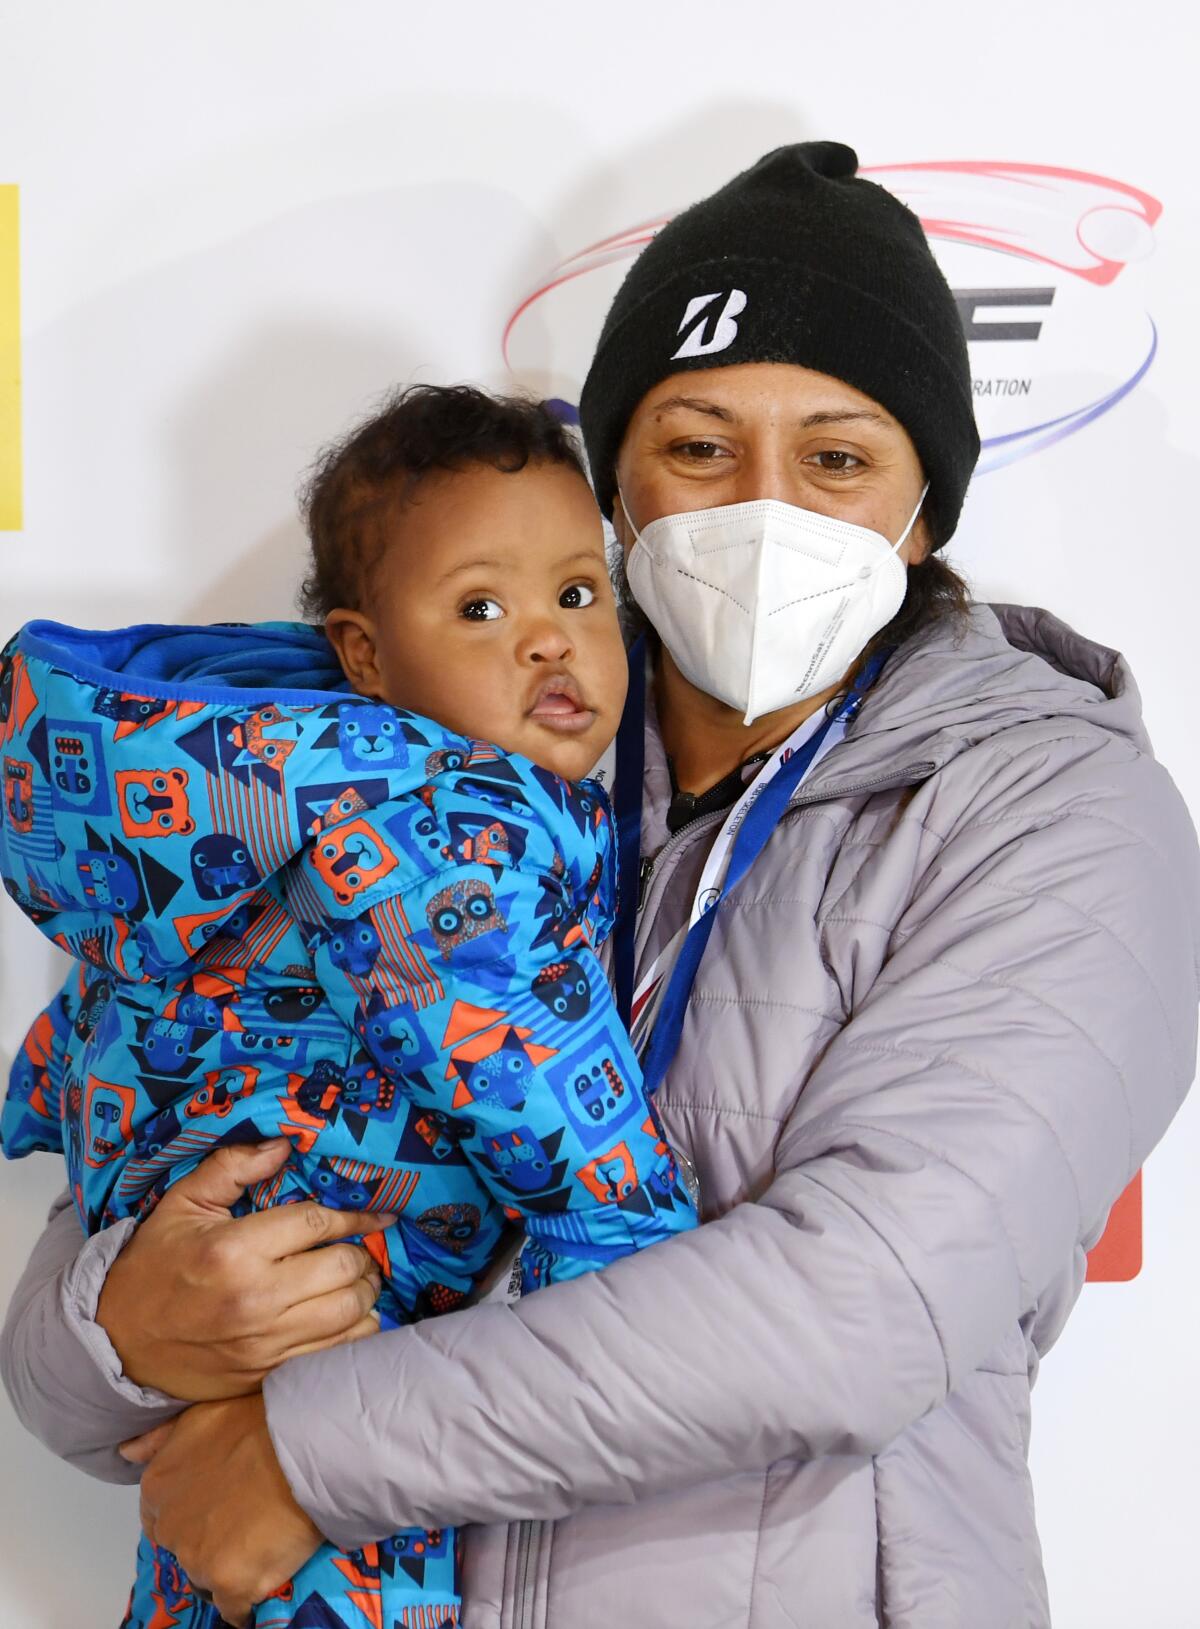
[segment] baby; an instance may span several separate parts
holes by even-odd
[[[6,1154],[60,1149],[85,1228],[148,1212],[169,1186],[221,1143],[287,1135],[295,1145],[287,1167],[249,1197],[254,1208],[306,1199],[397,1218],[367,1242],[382,1269],[381,1320],[385,1328],[460,1305],[494,1260],[508,1219],[523,1223],[522,1293],[587,1272],[696,1224],[594,952],[613,922],[613,838],[603,791],[585,779],[616,733],[627,677],[597,510],[570,439],[544,406],[454,387],[407,390],[323,459],[306,497],[314,566],[304,593],[326,632],[299,623],[85,632],[37,622],[21,630],[0,661],[0,737],[4,783],[0,874],[22,910],[80,965],[32,1029],[14,1070],[0,1128]],[[255,1628],[455,1625],[461,1610],[453,1533],[412,1530],[348,1554],[325,1546],[284,1590],[255,1609]],[[191,1589],[173,1557],[143,1540],[126,1626],[215,1629],[220,1619]]]

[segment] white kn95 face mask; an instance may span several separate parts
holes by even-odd
[[[770,498],[659,517],[639,532],[618,488],[618,495],[636,540],[626,566],[632,594],[685,677],[698,688],[744,713],[744,723],[821,693],[838,683],[875,633],[894,617],[906,594],[906,569],[897,552],[912,531],[929,485],[896,543],[874,530]]]

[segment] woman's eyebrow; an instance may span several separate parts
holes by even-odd
[[[831,411],[817,411],[803,417],[799,422],[801,428],[809,428],[825,425],[861,421],[873,422],[885,426],[893,422],[884,415],[870,410],[851,410]]]
[[[735,424],[739,422],[737,415],[730,410],[710,401],[703,399],[680,396],[674,396],[658,404],[655,410],[656,417],[676,409],[683,409],[714,417],[724,422]]]
[[[817,410],[798,420],[800,427],[805,429],[819,426],[855,422],[872,422],[886,427],[893,422],[884,414],[866,409],[858,410],[851,409],[839,410]],[[736,424],[741,422],[737,414],[728,408],[706,399],[681,396],[673,396],[658,404],[654,416],[660,417],[673,410],[682,409],[713,417],[725,423]]]

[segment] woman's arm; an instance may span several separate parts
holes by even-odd
[[[136,1482],[140,1471],[119,1456],[116,1444],[173,1417],[183,1405],[159,1392],[139,1387],[125,1377],[110,1339],[95,1319],[97,1301],[109,1267],[126,1242],[134,1223],[128,1220],[86,1241],[69,1193],[58,1197],[14,1292],[0,1336],[0,1376],[20,1422],[52,1452],[88,1474],[110,1483]]]
[[[275,1450],[296,1496],[326,1536],[348,1547],[404,1526],[558,1516],[589,1503],[624,1502],[790,1457],[878,1452],[971,1372],[1097,1238],[1111,1203],[1164,1131],[1193,1078],[1200,890],[1195,835],[1176,791],[1155,764],[1119,749],[1094,750],[1085,736],[1070,764],[1060,743],[1050,777],[1042,747],[981,779],[977,805],[948,815],[943,844],[891,939],[892,950],[871,990],[809,1078],[779,1139],[776,1177],[761,1200],[589,1278],[552,1287],[511,1307],[480,1306],[279,1368],[264,1387]]]
[[[230,1397],[258,1389],[264,1371],[287,1355],[376,1332],[377,1323],[370,1313],[378,1288],[377,1270],[364,1248],[346,1242],[315,1252],[313,1246],[383,1225],[380,1218],[304,1204],[233,1220],[228,1211],[247,1186],[271,1175],[288,1155],[287,1143],[221,1149],[173,1187],[143,1223],[122,1222],[85,1240],[70,1196],[60,1197],[20,1279],[0,1336],[0,1373],[22,1424],[57,1455],[103,1481],[133,1482],[139,1472],[118,1456],[116,1445],[175,1416],[185,1400]]]

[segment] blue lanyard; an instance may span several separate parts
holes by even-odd
[[[836,714],[828,718],[778,770],[747,813],[733,843],[719,899],[689,929],[670,977],[642,1065],[648,1094],[657,1090],[677,1051],[691,991],[722,900],[730,894],[758,858],[834,723],[850,723],[891,652],[886,650],[875,654]],[[618,1011],[629,1028],[633,1004],[644,758],[645,669],[643,640],[631,649],[629,693],[617,741],[615,804],[618,831],[619,909],[614,936],[614,966]]]
[[[646,654],[645,637],[639,637],[628,652],[629,678],[627,696],[616,741],[614,808],[617,826],[618,914],[613,936],[614,978],[617,1009],[626,1029],[630,1028],[634,991],[636,929],[640,887],[640,848],[642,821],[646,684],[645,676]]]

